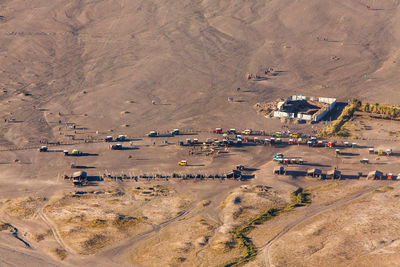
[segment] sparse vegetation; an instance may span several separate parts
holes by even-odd
[[[205,207],[211,204],[211,200],[204,200],[202,203],[203,207]]]
[[[294,208],[303,206],[307,204],[311,203],[311,196],[309,191],[304,191],[303,188],[298,188],[298,189],[292,192],[291,195],[291,203],[286,206],[285,209],[286,210],[290,210]]]
[[[363,103],[356,99],[352,99],[351,103],[346,107],[343,110],[340,116],[336,120],[332,122],[321,131],[320,135],[323,137],[335,136],[346,137],[359,137],[357,136],[352,136],[352,132],[360,130],[355,128],[353,124],[352,125],[353,116],[356,111],[367,112],[365,113],[376,114],[381,115],[382,118],[389,119],[395,119],[400,117],[400,107],[392,105],[384,105],[377,103],[372,104],[367,102]],[[395,132],[389,132],[389,134],[395,134]],[[366,126],[363,127],[366,128]]]
[[[372,104],[367,102],[360,105],[358,110],[363,112],[382,115],[388,118],[396,118],[400,117],[400,108],[397,106],[389,105],[385,105],[377,103]]]
[[[333,182],[335,183],[331,183],[315,187],[310,190],[311,191],[316,191],[320,190],[329,189],[339,186],[339,183],[337,182]]]
[[[175,192],[162,186],[147,186],[141,186],[139,191],[162,192],[170,197],[161,196],[159,197],[148,197],[147,200],[139,194],[135,194],[138,190],[133,187],[129,187],[122,189],[116,189],[112,188],[100,190],[89,190],[73,192],[65,194],[61,193],[55,198],[47,204],[44,210],[45,215],[57,226],[60,235],[66,244],[79,253],[84,254],[93,254],[107,246],[112,245],[130,235],[134,235],[142,233],[150,228],[149,224],[153,223],[153,224],[162,222],[182,211],[181,206],[191,202],[187,199],[182,199],[183,195],[171,194]],[[82,200],[80,197],[73,197],[79,195],[89,196],[89,199]],[[150,218],[151,222],[148,224],[145,223]],[[164,208],[164,203],[169,206]],[[146,202],[146,207],[142,204]]]
[[[91,228],[105,228],[107,225],[107,221],[102,219],[96,219],[92,220],[88,222],[87,221],[86,227]]]
[[[55,257],[62,261],[67,258],[68,255],[66,251],[62,248],[56,247],[58,248],[55,248],[51,249],[51,251]]]
[[[137,224],[145,219],[144,217],[134,217],[123,215],[118,215],[113,221],[112,223],[118,230],[123,231],[129,230],[131,228],[137,225]]]
[[[259,225],[277,216],[282,212],[286,212],[298,207],[311,203],[310,194],[308,191],[303,190],[303,188],[299,188],[291,193],[291,202],[285,205],[282,205],[275,207],[269,209],[265,212],[244,225],[236,228],[232,233],[233,238],[239,245],[240,247],[245,249],[245,253],[242,257],[238,258],[231,262],[224,265],[226,267],[236,266],[240,266],[254,259],[258,252],[257,248],[252,241],[247,235],[253,230],[256,225]],[[236,242],[233,242],[234,245]]]
[[[176,260],[177,262],[181,263],[185,261],[187,259],[184,257],[177,257]]]
[[[11,216],[22,218],[28,218],[32,217],[35,213],[40,204],[44,202],[46,198],[36,197],[28,197],[22,199],[8,200],[3,207],[4,211]]]
[[[109,241],[109,238],[106,236],[102,234],[94,234],[88,239],[83,242],[82,243],[81,245],[84,250],[83,249],[82,254],[93,254],[95,253],[106,246]]]
[[[354,112],[358,110],[361,105],[360,101],[356,99],[352,99],[351,103],[343,109],[343,110],[340,116],[323,129],[322,130],[320,134],[323,137],[335,136],[348,137],[350,136],[350,133],[347,128],[348,124],[353,118]]]
[[[31,235],[33,240],[37,242],[43,241],[49,233],[47,232],[45,233],[32,233],[32,235]]]
[[[0,221],[0,231],[8,230],[10,227],[11,226],[7,223],[3,223],[5,222]]]
[[[377,189],[376,189],[372,192],[377,193],[384,193],[394,189],[393,187],[389,186],[385,186],[381,187]]]
[[[243,209],[241,206],[239,209],[234,212],[233,212],[232,216],[235,220],[236,219],[242,214],[243,210]]]

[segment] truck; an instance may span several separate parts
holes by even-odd
[[[180,134],[180,130],[178,129],[174,129],[170,132],[172,136],[173,135],[179,135]]]
[[[82,154],[82,152],[76,149],[73,149],[70,153],[68,150],[64,150],[63,152],[65,156],[81,156]]]
[[[242,165],[238,165],[237,164],[236,169],[242,171],[244,170],[244,166]]]
[[[157,136],[157,132],[155,131],[151,131],[146,135],[149,137],[156,137]]]
[[[282,175],[286,172],[285,171],[284,167],[280,166],[278,166],[274,168],[273,173],[273,174]]]
[[[226,174],[226,176],[228,179],[235,178],[233,179],[238,179],[242,177],[242,174],[240,170],[232,170],[232,171]]]
[[[122,150],[123,148],[122,144],[114,144],[116,145],[111,145],[110,144],[109,149],[114,150]]]
[[[213,133],[222,134],[222,128],[215,128],[213,131]]]
[[[272,135],[272,137],[282,137],[282,133],[280,132],[274,132]]]
[[[317,143],[317,139],[315,137],[311,137],[307,142],[307,145],[311,147],[312,146],[313,146]]]
[[[252,130],[248,129],[246,129],[242,131],[242,134],[245,135],[250,135],[252,132]]]
[[[317,143],[314,143],[314,146],[319,147],[325,147],[325,142],[323,141],[317,141]]]
[[[178,162],[178,165],[183,166],[187,166],[187,161],[186,160],[182,160]]]
[[[284,155],[281,153],[277,153],[279,154],[275,154],[273,157],[273,160],[276,161],[281,161],[283,159]]]
[[[48,147],[46,146],[42,146],[39,148],[39,152],[47,152],[48,151]]]
[[[84,171],[73,172],[72,178],[74,186],[81,186],[85,184],[87,184],[88,180],[87,179],[87,173]]]
[[[76,149],[73,149],[70,154],[74,156],[78,156],[82,155],[82,152]]]
[[[126,135],[118,135],[116,139],[116,141],[126,141],[127,137]]]

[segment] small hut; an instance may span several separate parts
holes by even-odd
[[[312,168],[314,169],[309,169],[307,172],[307,176],[316,177],[320,178],[322,175],[322,171],[320,169]]]
[[[274,174],[280,175],[284,174],[285,170],[284,167],[280,166],[278,166],[274,168],[273,173]]]
[[[334,169],[329,171],[328,170],[326,177],[326,179],[341,179],[342,176],[340,171]]]
[[[379,171],[376,170],[374,171],[369,172],[368,177],[367,175],[367,179],[380,180],[383,178],[383,173]]]

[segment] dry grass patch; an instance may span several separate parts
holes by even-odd
[[[221,260],[215,258],[214,254],[209,257],[204,255],[200,255],[208,250],[208,245],[217,226],[217,222],[211,217],[203,217],[198,215],[181,221],[176,221],[174,227],[166,227],[156,235],[144,240],[136,245],[132,250],[130,254],[130,261],[131,265],[155,266],[177,266],[183,263],[186,266],[199,266],[198,261],[200,257],[205,260],[201,266],[214,266]],[[209,260],[213,261],[213,263],[207,262]]]
[[[381,187],[377,189],[376,189],[372,192],[377,193],[384,193],[394,189],[393,187],[389,186],[385,186]]]
[[[51,254],[57,258],[58,259],[62,261],[66,259],[68,255],[66,251],[62,248],[56,247],[58,248],[53,248],[50,250]]]
[[[150,229],[152,224],[157,224],[175,216],[181,212],[183,207],[187,207],[191,201],[184,199],[173,191],[161,186],[156,186],[135,187],[124,189],[115,189],[111,188],[103,191],[80,191],[63,194],[49,202],[44,210],[46,214],[57,226],[65,242],[72,248],[82,254],[92,254],[125,238],[134,236]],[[143,191],[152,193],[144,197],[140,196]]]
[[[92,220],[91,220],[86,223],[86,227],[94,229],[104,228],[107,227],[107,220],[101,219],[94,219]]]
[[[38,208],[46,199],[41,197],[28,197],[20,199],[7,200],[3,207],[3,210],[9,215],[15,217],[27,219],[33,216]]]
[[[118,229],[118,230],[123,231],[129,230],[129,229],[134,227],[142,221],[148,219],[145,217],[135,217],[123,215],[117,215],[117,217],[113,220],[112,225]]]
[[[203,201],[202,202],[202,206],[205,207],[210,205],[211,204],[211,200],[205,200]]]
[[[2,231],[10,229],[10,224],[0,221],[0,231]]]
[[[334,182],[334,183],[327,184],[318,186],[311,189],[310,191],[314,191],[323,190],[334,188],[339,186],[339,183],[338,182]]]
[[[36,242],[40,242],[42,241],[51,234],[51,233],[50,229],[49,231],[42,233],[44,232],[40,233],[32,233],[29,235],[31,239],[32,239]]]
[[[107,236],[103,234],[93,234],[86,240],[81,243],[81,247],[83,248],[82,253],[83,254],[87,255],[92,254],[94,254],[105,247],[110,243],[110,238]]]

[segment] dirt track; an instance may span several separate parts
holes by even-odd
[[[73,255],[75,254],[71,249],[67,247],[60,236],[60,235],[56,227],[43,212],[43,208],[44,208],[46,204],[45,204],[39,209],[38,214],[39,216],[43,221],[51,230],[52,234],[57,242],[60,246],[63,249],[70,254]]]
[[[304,211],[305,215],[286,225],[282,230],[271,239],[267,241],[264,245],[259,248],[263,250],[265,266],[272,266],[271,261],[269,249],[272,244],[278,239],[285,234],[298,225],[311,218],[326,211],[340,206],[350,202],[361,197],[382,186],[383,182],[373,186],[369,186],[362,190],[358,192],[344,198],[337,200],[333,202],[321,205],[317,205],[305,208]]]

